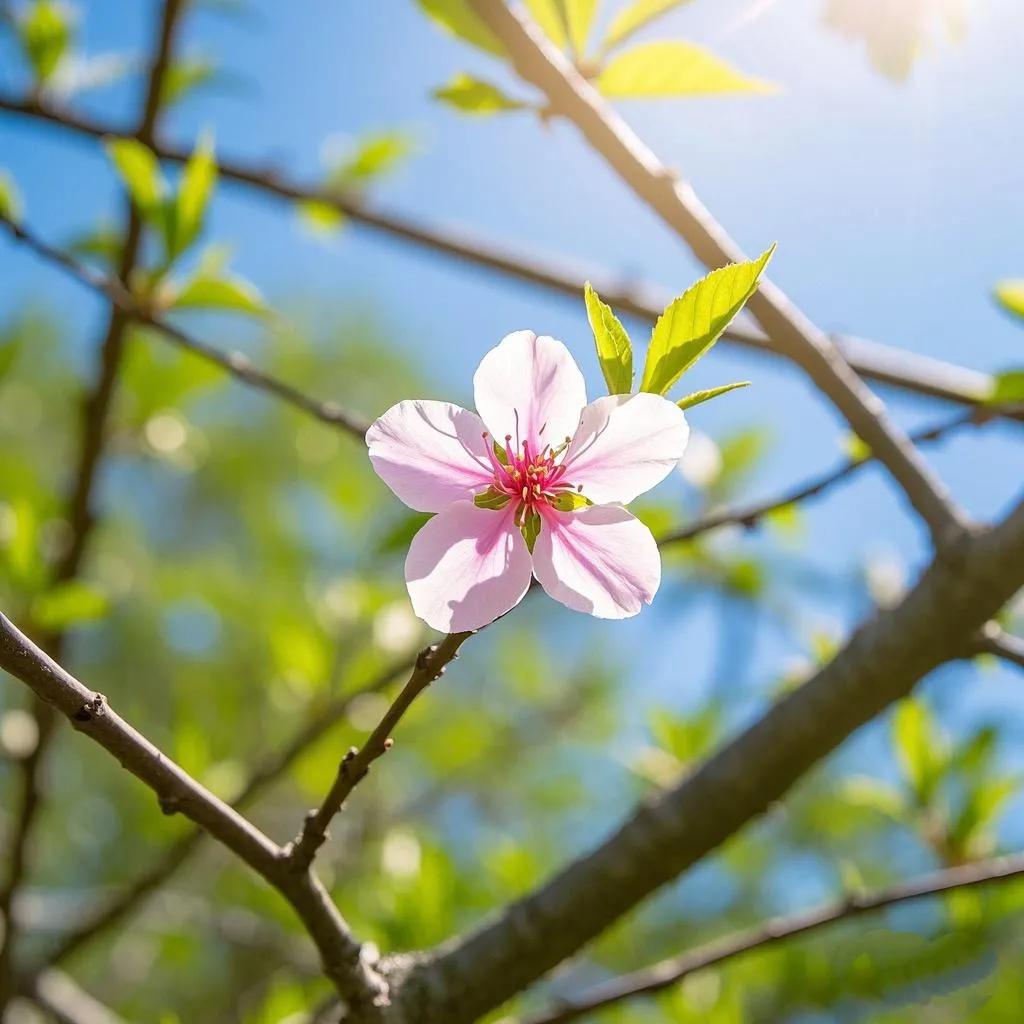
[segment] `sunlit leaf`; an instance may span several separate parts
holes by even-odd
[[[646,358],[641,390],[661,394],[666,394],[683,373],[710,349],[756,289],[761,275],[775,250],[773,246],[756,260],[727,266],[714,271],[698,282],[670,304],[659,318],[654,328]]]
[[[606,49],[621,43],[641,28],[657,18],[673,9],[681,6],[691,0],[632,0],[627,6],[620,10],[611,23],[602,45]]]
[[[731,391],[749,386],[751,382],[747,381],[742,381],[693,392],[677,402],[680,408],[685,410],[701,404]]]
[[[72,37],[73,13],[66,5],[55,0],[34,0],[17,21],[18,31],[23,50],[40,83],[47,83],[57,70],[68,49]]]
[[[107,597],[94,586],[79,580],[72,580],[54,587],[39,595],[32,604],[31,619],[42,628],[57,631],[101,618],[105,615],[109,604]]]
[[[597,10],[597,0],[557,0],[558,5],[561,9],[571,45],[574,53],[579,56],[584,55],[593,20]]]
[[[113,139],[107,141],[106,148],[121,178],[139,209],[148,216],[154,215],[161,203],[166,191],[166,185],[157,158],[149,148],[134,139]]]
[[[585,286],[585,302],[589,321],[594,337],[601,368],[610,394],[625,394],[631,392],[633,381],[633,364],[632,347],[628,334],[609,306],[603,303],[588,281]]]
[[[946,764],[947,755],[945,739],[939,732],[928,707],[923,701],[915,698],[907,698],[898,704],[893,715],[893,740],[898,760],[919,804],[926,808],[932,800]]]
[[[505,56],[505,50],[500,42],[474,12],[469,0],[417,0],[421,8],[426,14],[450,33],[477,47],[497,56]]]
[[[1008,311],[1019,317],[1024,319],[1024,280],[1007,280],[999,283],[995,290],[995,296],[1000,304]]]
[[[177,193],[174,240],[169,255],[173,257],[185,251],[193,242],[202,228],[207,207],[217,179],[217,166],[215,161],[212,135],[203,133],[184,169]]]
[[[161,101],[164,106],[172,106],[182,101],[198,89],[210,83],[218,76],[218,64],[210,58],[199,56],[174,58],[164,78]]]
[[[500,112],[522,109],[524,104],[504,93],[494,85],[465,73],[459,73],[446,85],[435,90],[432,96],[464,113],[476,115],[489,115]]]
[[[303,225],[313,234],[320,237],[329,237],[340,231],[346,221],[345,215],[335,206],[328,203],[315,200],[303,200],[296,203],[296,210]]]
[[[568,37],[566,31],[566,25],[561,0],[525,0],[526,7],[545,33],[560,49],[564,49],[568,44]]]
[[[12,176],[4,169],[0,169],[0,217],[8,220],[15,224],[19,223],[21,219],[23,206],[20,194]]]
[[[748,92],[761,93],[773,91],[772,84],[742,74],[713,54],[696,44],[678,41],[657,41],[640,44],[613,57],[599,74],[596,84],[603,95],[615,99],[657,98]]]
[[[1024,369],[1004,371],[994,375],[992,388],[987,401],[991,404],[1006,404],[1020,402],[1024,402]]]
[[[327,188],[345,189],[361,185],[370,180],[392,171],[404,161],[414,149],[414,142],[407,133],[391,131],[371,134],[360,140],[342,157],[335,162],[329,173],[326,183]]]
[[[175,297],[171,305],[175,309],[202,309],[230,311],[265,317],[269,311],[255,286],[242,278],[232,275],[200,274],[187,281]]]

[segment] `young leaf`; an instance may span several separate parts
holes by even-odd
[[[171,305],[174,309],[202,309],[232,311],[257,316],[266,316],[269,310],[254,286],[240,277],[229,275],[199,274],[186,283],[175,297]]]
[[[173,60],[165,76],[161,96],[161,106],[170,107],[180,102],[194,91],[211,82],[218,76],[218,65],[208,57],[186,57]]]
[[[433,97],[466,114],[485,116],[504,111],[518,110],[524,107],[523,103],[504,94],[500,89],[485,81],[464,73],[459,73],[446,85],[434,91]]]
[[[55,0],[34,0],[18,23],[18,30],[22,47],[39,83],[44,84],[52,77],[66,54],[72,33],[71,14],[67,7]]]
[[[60,584],[40,595],[32,602],[32,620],[42,628],[50,630],[62,630],[81,623],[101,618],[107,611],[108,601],[105,595],[87,583],[73,580]]]
[[[582,56],[585,52],[590,29],[597,9],[597,0],[557,0],[558,5],[561,9],[573,52],[576,56]]]
[[[5,169],[0,169],[0,218],[6,219],[15,224],[19,224],[22,214],[22,203],[21,198],[12,176]]]
[[[987,400],[989,404],[995,405],[1024,402],[1024,369],[1000,372],[993,379],[993,386]]]
[[[1009,312],[1024,319],[1024,280],[1007,280],[999,283],[995,290],[995,296],[998,302]]]
[[[897,705],[893,718],[893,739],[896,753],[903,771],[920,806],[925,807],[930,804],[945,767],[947,756],[944,737],[940,735],[927,705],[915,698],[907,698]]]
[[[585,302],[589,321],[594,336],[600,364],[610,394],[625,394],[631,392],[633,380],[633,369],[632,348],[628,334],[609,306],[603,303],[588,281],[585,285]]]
[[[407,157],[413,148],[413,140],[405,133],[393,131],[372,134],[363,139],[332,168],[325,183],[327,188],[345,190],[361,184],[370,179],[390,172]]]
[[[336,207],[328,203],[315,200],[303,200],[296,203],[296,210],[303,225],[316,236],[325,238],[331,236],[343,228],[346,219],[343,213]]]
[[[565,49],[568,43],[568,37],[566,33],[566,23],[563,13],[561,0],[525,0],[527,9],[545,33],[559,49]]]
[[[166,191],[166,185],[156,157],[146,146],[132,139],[111,139],[106,144],[107,151],[136,205],[148,219],[152,219],[160,206]]]
[[[678,401],[677,405],[684,410],[691,408],[734,390],[748,386],[752,383],[748,381],[741,381],[694,392]]]
[[[217,173],[212,136],[205,133],[201,137],[185,167],[179,187],[176,202],[175,231],[172,247],[168,254],[171,258],[185,251],[193,242],[201,230],[209,200],[215,185]]]
[[[756,289],[760,276],[774,252],[774,245],[756,260],[727,266],[714,271],[698,282],[668,306],[655,325],[646,357],[641,390],[664,395],[687,369],[709,350]]]
[[[428,16],[452,34],[477,47],[494,55],[504,57],[506,51],[500,42],[474,12],[468,0],[418,0],[419,6]]]
[[[621,43],[647,24],[673,9],[691,0],[634,0],[630,4],[618,13],[610,25],[602,45],[604,51]]]
[[[710,52],[692,43],[677,41],[658,41],[638,45],[612,58],[597,77],[596,86],[602,94],[613,99],[658,98],[746,92],[764,93],[773,91],[775,87],[769,83],[742,74]]]

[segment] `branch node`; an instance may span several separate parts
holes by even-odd
[[[75,722],[82,723],[86,723],[102,716],[104,712],[106,703],[106,697],[101,693],[97,692],[74,713],[73,718]]]

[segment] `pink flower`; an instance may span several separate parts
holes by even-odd
[[[454,633],[482,627],[520,603],[534,575],[549,595],[571,608],[609,619],[630,617],[652,601],[662,577],[659,551],[651,532],[622,506],[662,481],[682,456],[689,432],[683,413],[674,403],[651,393],[608,396],[587,404],[584,378],[566,347],[555,339],[521,331],[509,335],[484,357],[474,377],[476,413],[439,401],[400,401],[370,427],[366,438],[374,470],[408,507],[435,514],[414,537],[406,560],[406,580],[415,613],[435,629]]]

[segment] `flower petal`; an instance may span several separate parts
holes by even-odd
[[[478,489],[490,482],[493,475],[487,459],[483,423],[477,415],[450,403],[434,401],[403,401],[392,407],[373,423],[366,435],[370,459],[376,472],[401,501],[413,509],[424,512],[437,512],[455,501],[469,497]]]
[[[531,557],[520,531],[514,524],[513,508],[497,511],[477,508],[471,501],[460,501],[451,505],[426,523],[413,539],[406,562],[406,580],[415,613],[435,629],[446,632],[458,632],[480,628],[510,610],[523,598],[531,582]]]
[[[549,508],[543,513],[544,523],[533,550],[534,574],[549,595],[569,607],[602,618],[615,619],[633,616],[653,600],[661,581],[661,561],[656,542],[647,527],[619,505],[591,506],[577,513],[559,513]]]
[[[676,404],[657,395],[642,392],[637,394],[609,396],[598,399],[584,409],[579,426],[564,459],[566,469],[565,480],[575,486],[582,485],[583,493],[596,504],[628,503],[660,482],[675,466],[685,450],[689,432],[684,413]]]
[[[485,355],[474,377],[475,401],[477,410],[500,445],[508,434],[515,440],[528,441],[536,453],[548,442],[555,448],[576,431],[581,412],[586,403],[586,390],[583,375],[566,347],[560,341],[528,331],[521,331],[506,336],[501,343]]]

